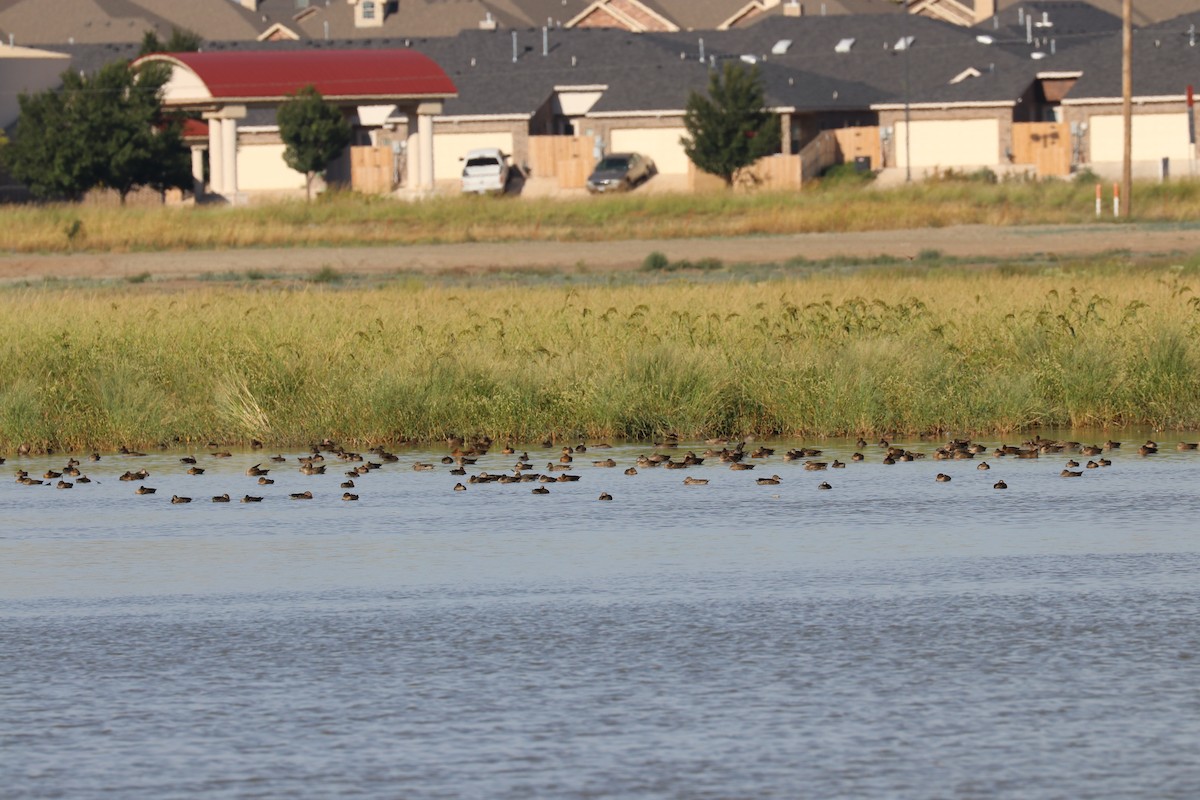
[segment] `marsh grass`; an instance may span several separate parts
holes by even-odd
[[[640,195],[636,193],[569,200],[547,198],[505,202],[493,198],[443,197],[412,203],[339,192],[318,203],[284,202],[246,207],[132,208],[55,205],[8,207],[0,210],[0,249],[15,252],[126,251],[254,247],[344,246],[481,241],[586,241],[853,231],[975,224],[999,225],[1094,222],[1094,185],[1080,182],[987,182],[943,180],[883,190],[834,181],[800,193]],[[1200,217],[1200,182],[1137,185],[1138,220],[1188,224]]]
[[[451,432],[539,442],[545,436],[645,439],[661,436],[869,434],[885,432],[1010,432],[1037,426],[1200,427],[1200,271],[1194,264],[1132,265],[1116,260],[1089,265],[1069,264],[1008,273],[972,267],[883,267],[757,280],[706,281],[704,272],[608,284],[459,284],[405,280],[374,288],[328,283],[203,285],[179,292],[118,284],[83,289],[50,284],[0,290],[0,334],[12,345],[0,351],[0,454],[22,442],[59,448],[260,440],[297,446],[326,436],[352,443],[441,438]]]

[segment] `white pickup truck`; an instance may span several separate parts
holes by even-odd
[[[462,192],[482,194],[493,193],[503,193],[506,188],[510,172],[507,155],[497,148],[482,148],[469,151],[465,159],[462,175]]]

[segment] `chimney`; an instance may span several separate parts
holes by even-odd
[[[797,0],[791,0],[787,4],[783,6],[783,15],[786,17],[798,17],[802,15],[802,7],[798,4]]]
[[[996,15],[996,0],[975,0],[974,7],[974,20],[976,24]]]
[[[479,29],[492,31],[497,30],[498,25],[496,21],[492,16],[490,12],[487,12],[484,20],[479,22]]]

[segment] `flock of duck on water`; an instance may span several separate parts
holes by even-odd
[[[512,445],[504,447],[501,453],[517,457],[503,472],[467,474],[492,448],[492,440],[485,437],[468,441],[456,436],[446,440],[451,452],[440,460],[451,475],[464,477],[452,489],[461,493],[474,484],[538,483],[532,494],[550,494],[547,484],[576,482],[581,476],[570,471],[585,463],[588,445],[562,446],[556,459],[547,462],[544,472],[534,467],[528,451],[518,454]],[[1100,445],[1087,445],[1077,441],[1047,440],[1039,436],[1020,445],[989,446],[966,439],[953,439],[931,452],[934,460],[964,460],[978,457],[1036,459],[1044,456],[1069,455],[1060,477],[1081,478],[1085,469],[1102,469],[1113,463],[1104,454],[1120,448],[1122,443],[1110,440]],[[748,450],[746,441],[707,440],[708,449],[699,454],[689,449],[681,458],[674,451],[680,447],[676,438],[656,443],[652,455],[640,455],[622,472],[631,477],[646,469],[685,470],[715,461],[734,471],[751,471],[774,457],[776,450],[761,446]],[[332,460],[345,465],[342,501],[358,501],[355,480],[401,458],[379,445],[365,454],[348,451],[327,438],[294,461],[302,475],[324,475]],[[83,463],[72,456],[61,470],[47,469],[40,478],[23,469],[16,469],[16,482],[28,486],[52,486],[63,490],[94,482],[82,470]],[[821,460],[821,449],[803,447],[788,450],[781,455],[784,462],[801,461],[806,472],[847,468],[839,459]],[[926,453],[893,446],[885,438],[876,445],[885,465],[928,458]],[[257,486],[270,486],[276,481],[268,475],[290,461],[281,454],[269,457],[272,467],[264,469],[262,460],[246,469],[245,476],[256,479]],[[157,490],[146,483],[151,474],[145,469],[124,472],[116,479],[138,484],[133,493],[152,496]],[[179,459],[186,475],[203,475],[206,470],[193,455]],[[850,461],[865,462],[869,444],[860,437]],[[1158,453],[1158,443],[1149,440],[1135,450],[1140,457]],[[591,459],[591,468],[616,468],[620,466],[614,458]],[[754,479],[757,485],[774,486],[784,482],[778,474]],[[689,475],[682,478],[682,485],[705,486],[710,480]],[[414,471],[435,471],[435,463],[416,462],[411,465]],[[291,500],[312,500],[312,490],[287,494]],[[233,454],[212,446],[209,458],[231,458]],[[1175,448],[1184,451],[1200,449],[1200,443],[1179,442]],[[265,496],[244,494],[241,503],[261,503]],[[118,455],[136,458],[147,454],[121,447]],[[171,504],[191,504],[193,497],[173,495]],[[233,502],[229,493],[211,496],[212,503]],[[944,483],[952,480],[951,476],[939,471],[934,480]],[[101,462],[101,455],[95,451],[86,458],[93,463]],[[980,459],[977,470],[990,470],[987,460]],[[833,488],[827,480],[816,485],[821,491]],[[995,482],[993,489],[1008,489],[1005,480]],[[611,502],[612,495],[603,491],[597,499]],[[23,444],[17,454],[30,456],[29,447]],[[604,450],[612,446],[608,444],[594,444],[591,449]],[[262,442],[252,441],[252,449],[262,449]],[[1089,459],[1081,466],[1075,456]],[[555,448],[549,440],[542,446]]]

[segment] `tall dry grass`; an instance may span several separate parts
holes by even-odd
[[[678,279],[657,283],[510,286],[424,285],[415,279],[371,290],[311,285],[284,289],[252,285],[171,292],[132,286],[101,288],[9,288],[0,296],[0,454],[21,442],[62,448],[260,439],[283,446],[331,436],[349,442],[439,438],[451,432],[533,441],[548,435],[614,438],[758,433],[783,435],[942,431],[981,432],[1064,425],[1187,427],[1200,426],[1200,278],[1193,269],[1100,267],[1073,270],[884,270],[759,281]]]
[[[956,181],[942,181],[882,190],[841,185],[792,193],[602,196],[575,200],[450,197],[410,203],[340,192],[316,203],[284,202],[251,207],[139,208],[70,206],[62,205],[0,208],[0,251],[28,252],[175,250],[201,248],[337,246],[484,241],[572,241],[852,231],[974,224],[1012,225],[1090,222],[1095,218],[1092,186],[1063,182],[990,184]],[[1139,186],[1136,196],[1138,218],[1145,221],[1190,222],[1200,216],[1200,182]]]

